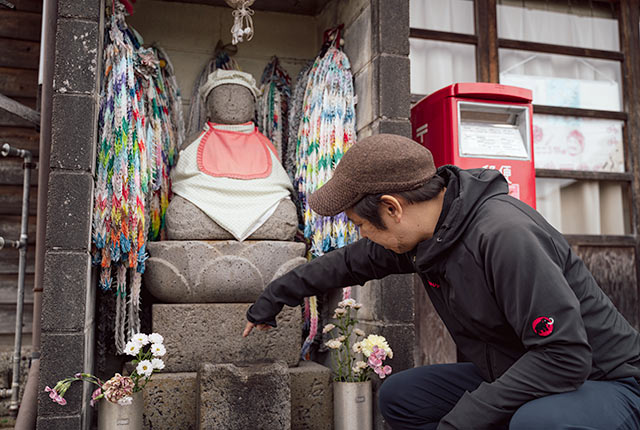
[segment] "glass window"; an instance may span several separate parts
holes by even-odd
[[[456,82],[476,82],[475,46],[471,45],[437,41],[417,39],[410,39],[411,87],[411,93],[416,94],[429,94],[439,89]]]
[[[535,114],[533,120],[534,148],[535,168],[611,172],[625,172],[623,138],[622,133],[623,121],[602,119]]]
[[[618,23],[611,3],[594,1],[584,2],[573,0],[569,1],[525,0],[500,0],[497,9],[498,37],[508,39],[605,50],[619,51],[619,42]]]
[[[551,224],[563,234],[619,235],[630,234],[630,220],[628,200],[628,184],[605,181],[589,181],[565,179],[536,178],[536,199],[537,209],[547,220]]]
[[[474,4],[472,0],[410,0],[410,27],[423,29],[468,34],[474,34]]]
[[[621,78],[620,63],[616,61],[593,59],[562,55],[537,53],[506,49],[499,49],[500,73],[500,83],[528,88],[533,91],[533,104],[576,108],[615,111],[622,110]]]

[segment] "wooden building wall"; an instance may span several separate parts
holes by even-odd
[[[9,9],[0,5],[0,93],[37,110],[38,71],[41,29],[42,0],[9,0],[15,5],[15,9]],[[0,236],[14,240],[19,239],[23,173],[21,159],[0,157]],[[15,309],[18,273],[18,251],[14,249],[2,249],[0,253],[0,349],[12,348],[15,322]],[[30,200],[29,241],[26,283],[25,286],[24,331],[23,345],[30,345],[32,318],[34,258],[35,244],[37,171],[33,170],[31,179],[32,183]],[[0,145],[6,142],[13,146],[30,150],[34,156],[34,163],[38,160],[39,133],[27,122],[5,111],[0,108]]]

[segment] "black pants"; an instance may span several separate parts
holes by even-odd
[[[520,407],[513,416],[508,426],[509,430],[617,430],[640,430],[640,386],[632,377],[617,381],[587,381],[576,391],[548,396],[531,401]],[[453,408],[465,391],[474,391],[483,380],[476,366],[469,363],[460,363],[425,366],[404,371],[393,375],[383,383],[379,395],[380,410],[385,419],[395,430],[436,429],[439,421]],[[470,422],[468,429],[473,429],[473,423]]]

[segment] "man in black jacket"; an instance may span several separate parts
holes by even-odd
[[[383,383],[379,396],[381,413],[394,429],[640,429],[640,337],[609,300],[561,234],[530,207],[509,195],[506,181],[497,171],[480,169],[464,170],[448,165],[436,170],[430,152],[411,140],[395,135],[378,135],[363,139],[346,152],[332,179],[310,197],[310,207],[321,215],[334,215],[344,210],[359,228],[363,239],[305,264],[272,282],[248,312],[244,337],[256,326],[262,330],[276,325],[275,317],[284,305],[297,306],[307,296],[400,273],[418,273],[433,304],[468,363],[425,366],[398,373]]]

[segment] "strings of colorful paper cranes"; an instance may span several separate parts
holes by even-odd
[[[340,248],[358,239],[359,235],[356,228],[348,219],[344,213],[331,217],[320,216],[311,210],[308,203],[308,197],[317,189],[330,179],[336,166],[345,152],[355,141],[356,136],[355,123],[355,97],[352,74],[349,61],[345,53],[339,48],[340,44],[339,29],[336,29],[325,53],[317,58],[310,72],[306,87],[296,150],[297,166],[294,185],[297,190],[303,220],[304,236],[312,242],[308,258],[312,259],[333,249]],[[318,325],[318,309],[316,296],[305,301],[305,318],[309,327],[309,334],[304,343],[301,355],[305,357],[317,333]],[[345,298],[350,297],[350,287],[342,291]]]
[[[265,68],[261,77],[260,96],[256,107],[257,113],[257,124],[261,133],[271,140],[277,151],[278,158],[282,161],[286,151],[286,147],[288,140],[288,111],[289,101],[291,94],[291,80],[288,74],[281,65],[277,57],[274,56],[270,62]]]
[[[122,351],[128,337],[139,330],[141,276],[145,268],[147,240],[156,240],[163,237],[164,219],[170,196],[169,172],[176,161],[176,146],[184,137],[184,131],[179,124],[182,115],[180,97],[171,66],[166,56],[161,55],[167,67],[161,68],[157,51],[153,48],[144,48],[125,22],[124,7],[119,3],[115,3],[115,9],[108,20],[105,30],[104,67],[99,111],[98,142],[92,239],[94,264],[101,265],[99,284],[103,290],[115,290],[116,304],[115,342],[117,350]]]

